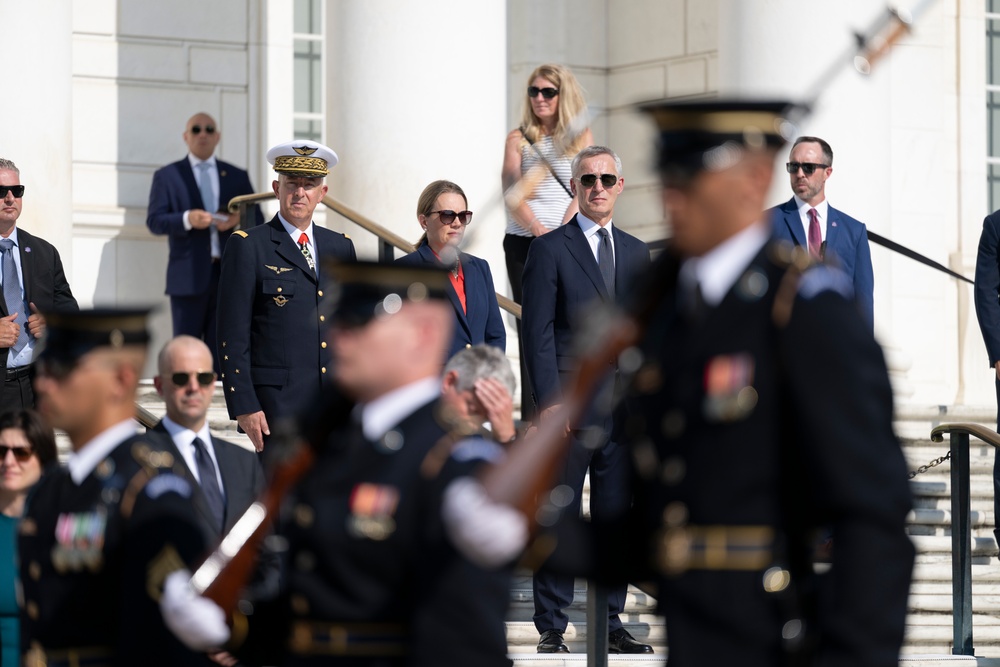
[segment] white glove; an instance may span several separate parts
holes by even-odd
[[[163,595],[160,600],[161,613],[168,628],[189,648],[196,651],[205,651],[223,646],[230,637],[230,630],[227,625],[224,611],[213,601],[196,594],[189,584],[191,573],[184,569],[173,572],[165,578]]]
[[[467,558],[481,567],[494,568],[512,561],[523,551],[528,539],[527,520],[522,513],[509,505],[496,503],[490,498],[478,480],[470,477],[461,477],[450,483],[444,494],[442,514],[446,529],[453,543]]]

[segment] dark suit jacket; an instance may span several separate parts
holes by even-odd
[[[833,257],[837,266],[852,278],[854,286],[854,299],[869,328],[873,328],[873,271],[866,226],[861,222],[830,206],[828,216],[825,245],[827,257]],[[804,247],[808,245],[794,197],[787,202],[768,211],[771,217],[775,238],[787,240]]]
[[[226,247],[221,266],[218,317],[219,355],[226,401],[231,418],[262,410],[272,427],[278,418],[290,416],[309,402],[320,386],[330,363],[330,356],[323,340],[318,306],[322,296],[317,277],[276,216],[265,225],[235,232]],[[353,242],[345,235],[314,225],[317,260],[321,269],[322,261],[329,258],[351,261],[357,259]]]
[[[594,255],[575,216],[568,223],[536,239],[531,243],[523,274],[522,341],[527,369],[537,405],[542,407],[560,402],[561,384],[575,368],[577,362],[573,342],[590,307],[610,300]],[[628,286],[650,266],[649,249],[643,241],[613,226],[616,278],[616,302],[624,302],[628,293]]]
[[[18,227],[19,252],[25,289],[26,302],[33,303],[41,313],[63,310],[78,310],[78,305],[67,282],[59,253],[50,243]],[[0,368],[6,367],[9,348],[0,348]],[[9,315],[4,300],[0,297],[0,317]]]
[[[488,263],[483,259],[464,253],[460,253],[460,261],[463,268],[465,280],[466,311],[463,310],[457,294],[449,282],[448,294],[455,316],[455,325],[451,347],[448,354],[448,358],[468,346],[483,343],[494,346],[505,352],[506,334],[498,304],[492,275]],[[402,264],[441,267],[430,246],[425,243],[412,253],[400,258],[395,262]]]
[[[48,651],[85,647],[110,647],[113,656],[99,664],[169,667],[207,664],[204,658],[184,648],[163,623],[158,602],[160,588],[167,574],[182,567],[195,569],[204,551],[203,534],[198,528],[190,500],[193,490],[188,480],[173,470],[171,458],[159,455],[168,452],[169,439],[150,432],[124,439],[80,484],[73,483],[67,470],[54,465],[41,479],[27,505],[23,526],[34,526],[38,530],[22,530],[19,539],[20,562],[29,564],[39,576],[30,576],[27,566],[23,572],[22,587],[27,612],[21,615],[22,648],[28,649],[34,640]],[[68,521],[69,531],[56,526]]]
[[[166,294],[177,296],[190,296],[204,293],[209,289],[211,266],[210,229],[184,229],[183,212],[193,209],[205,209],[189,159],[185,157],[156,171],[153,178],[148,205],[147,226],[153,234],[169,236],[169,256],[166,280]],[[247,172],[231,164],[217,160],[220,188],[219,205],[223,210],[233,197],[254,193]],[[258,207],[253,207],[254,221],[240,221],[243,228],[260,225],[264,219]],[[233,230],[219,232],[220,245],[223,249]]]
[[[223,490],[225,498],[225,516],[223,534],[218,531],[204,494],[192,475],[191,481],[196,489],[191,500],[200,524],[206,534],[208,544],[214,544],[233,527],[246,510],[258,497],[265,485],[265,477],[258,457],[255,453],[228,441],[212,436],[211,440],[223,482]],[[165,436],[172,446],[177,460],[185,461],[163,424],[162,420],[156,424],[153,430]]]
[[[987,350],[990,366],[993,367],[1000,358],[1000,252],[1000,211],[990,214],[985,218],[978,250],[975,277],[974,297],[977,316]]]

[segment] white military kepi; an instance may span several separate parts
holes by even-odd
[[[330,169],[338,163],[338,156],[332,149],[322,144],[309,140],[294,140],[271,147],[266,156],[268,161],[278,173],[295,176],[301,176],[313,178],[327,176]]]

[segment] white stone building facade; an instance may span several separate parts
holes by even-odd
[[[147,193],[155,169],[186,154],[181,136],[186,119],[198,110],[213,114],[222,129],[219,157],[247,167],[257,191],[268,191],[272,175],[263,156],[268,146],[298,136],[316,137],[335,148],[342,159],[329,178],[331,196],[407,238],[417,238],[416,196],[429,181],[445,177],[464,186],[475,214],[468,250],[489,260],[499,289],[507,288],[501,244],[504,226],[499,173],[505,134],[516,125],[527,75],[539,63],[552,61],[571,66],[587,90],[596,142],[613,147],[623,158],[626,184],[615,222],[650,241],[667,235],[651,161],[652,129],[630,106],[639,100],[737,93],[801,97],[885,7],[872,0],[194,0],[0,0],[6,92],[0,108],[0,155],[18,163],[27,189],[20,225],[52,241],[61,251],[74,292],[83,305],[157,303],[156,344],[170,336],[169,309],[162,293],[168,244],[145,229]],[[993,0],[936,0],[918,18],[915,28],[867,78],[842,68],[801,130],[830,140],[837,157],[827,191],[830,201],[879,232],[971,277],[982,220],[992,205],[986,176],[994,163],[988,109],[991,75],[988,28],[1000,23],[1000,3]],[[874,245],[876,334],[889,353],[900,404],[993,406],[993,378],[976,322],[970,287]],[[375,257],[374,240],[331,212],[322,218],[326,226],[353,234],[361,256]],[[779,171],[772,189],[772,204],[790,197],[786,175]],[[918,0],[899,0],[906,9]]]

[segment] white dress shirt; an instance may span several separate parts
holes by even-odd
[[[96,436],[70,455],[67,461],[67,468],[74,483],[79,486],[97,466],[110,455],[119,444],[126,439],[135,435],[137,431],[137,424],[130,418],[111,427]]]
[[[602,227],[582,214],[577,213],[577,221],[587,240],[594,256],[595,260],[599,266],[599,250],[601,238],[597,231]],[[604,228],[608,230],[612,251],[612,255],[616,258],[613,231],[613,220],[609,220]]]
[[[815,206],[810,205],[797,197],[793,196],[799,212],[800,220],[803,226],[805,237],[808,243],[809,233],[809,226],[810,222],[808,212],[812,208],[816,208],[818,219],[821,237],[821,242],[826,242],[829,203],[825,199]]]
[[[693,288],[692,281],[696,280],[701,290],[702,297],[706,305],[713,307],[718,305],[747,268],[752,260],[768,241],[770,234],[770,227],[765,221],[755,223],[725,241],[701,257],[685,259],[680,271],[680,281],[683,288]]]
[[[206,421],[199,431],[195,432],[174,422],[169,416],[164,416],[162,422],[195,479],[201,484],[195,449],[193,441],[196,437],[200,438],[205,445],[209,456],[213,463],[220,491],[225,495],[221,472],[212,442],[210,430]]]
[[[7,368],[15,368],[25,366],[32,363],[36,340],[29,332],[27,343],[16,356],[9,353],[7,361]],[[20,244],[18,238],[18,230],[16,224],[8,238],[14,242],[14,246],[12,249],[12,254],[21,289],[21,298],[22,304],[25,300],[25,285],[21,263]],[[24,311],[23,316],[27,319],[32,313]],[[2,283],[2,272],[0,272],[0,283]],[[31,252],[27,248],[25,252]]]
[[[285,230],[290,235],[297,248],[299,245],[299,238],[304,232],[309,240],[307,244],[318,273],[319,265],[319,259],[316,251],[314,239],[314,223],[311,221],[307,230],[301,230],[284,219],[279,211],[278,216],[279,221]]]
[[[370,402],[360,405],[360,416],[363,433],[368,440],[375,441],[382,437],[391,429],[419,408],[430,402],[440,395],[441,387],[441,379],[435,375],[414,382],[394,390]]]
[[[213,195],[214,201],[203,202],[206,211],[213,214],[219,210],[220,204],[219,200],[221,189],[217,162],[214,155],[206,160],[201,160],[189,153],[188,159],[195,177],[196,185],[198,181],[199,165],[204,163],[209,165],[207,172]],[[210,239],[211,255],[213,259],[221,258],[221,246],[215,221],[210,224]],[[183,216],[183,226],[189,232],[192,228],[189,218],[190,211],[184,211]]]

